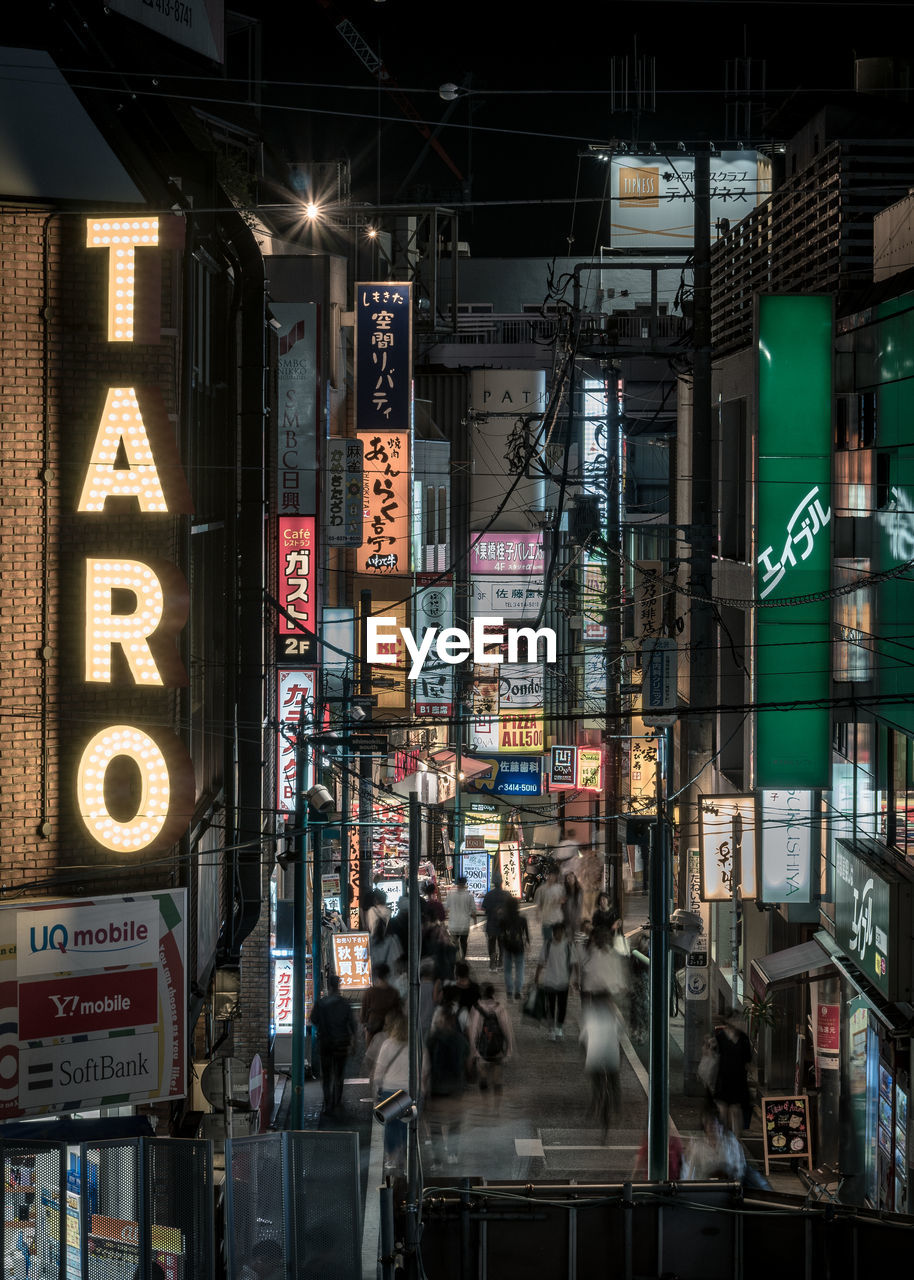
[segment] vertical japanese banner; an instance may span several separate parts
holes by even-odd
[[[324,491],[324,538],[328,546],[360,546],[363,534],[363,445],[360,440],[347,438],[330,438],[327,443],[327,460]]]
[[[430,653],[419,676],[413,683],[412,689],[414,714],[421,717],[448,717],[452,714],[454,699],[454,666],[441,661]],[[429,629],[450,627],[453,623],[453,588],[436,586],[418,590],[415,598],[414,621],[416,638],[420,641]]]
[[[277,808],[280,813],[293,814],[295,807],[295,801],[298,782],[296,753],[293,730],[301,720],[302,712],[313,717],[315,709],[316,673],[314,669],[281,669],[277,671],[277,721],[285,727],[285,732],[280,732],[277,737]],[[304,779],[301,785],[308,786],[310,780]]]
[[[302,629],[314,633],[316,625],[315,601],[316,563],[315,520],[314,516],[288,516],[279,518],[279,601],[286,613],[279,616],[278,632],[282,635],[302,635]]]
[[[353,990],[361,990],[371,986],[371,969],[369,951],[369,933],[338,933],[332,935],[334,969],[340,981],[340,989],[343,993]]]
[[[396,430],[357,432],[364,448],[362,543],[356,554],[357,571],[374,577],[409,574],[409,525],[410,447],[408,430]]]
[[[284,513],[314,514],[315,510],[317,439],[317,305],[313,303],[293,303],[271,302],[271,311],[282,327],[278,342],[278,398],[277,483],[279,510]]]
[[[757,313],[759,401],[757,506],[758,516],[757,597],[766,607],[756,609],[757,787],[772,790],[779,788],[816,789],[830,786],[830,599],[830,491],[832,427],[833,299],[828,296],[761,295]]]

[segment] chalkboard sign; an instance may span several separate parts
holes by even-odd
[[[805,1160],[808,1168],[812,1169],[812,1156],[807,1095],[796,1096],[762,1097],[762,1113],[764,1158],[766,1175],[772,1161],[788,1159]]]

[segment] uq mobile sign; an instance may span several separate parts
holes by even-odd
[[[758,299],[758,554],[756,566],[756,594],[763,607],[756,609],[757,672],[756,699],[761,708],[757,715],[757,786],[761,789],[793,788],[814,789],[829,786],[829,669],[830,497],[832,351],[832,300],[823,296],[769,295]]]
[[[82,1107],[176,1099],[186,1094],[186,891],[170,890],[133,896],[44,902],[23,908],[0,907],[0,989],[4,1011],[0,1035],[0,1120],[71,1110]]]
[[[180,738],[164,730],[148,731],[116,720],[94,734],[82,749],[76,772],[77,809],[88,834],[101,847],[122,854],[171,845],[186,829],[192,815],[195,791],[192,763]],[[176,646],[190,609],[187,583],[175,564],[116,553],[85,557],[82,571],[84,595],[83,678],[88,685],[112,685],[113,651],[121,651],[132,686],[152,691],[183,686],[189,682]],[[162,515],[190,515],[193,505],[160,389],[132,384],[126,376],[120,385],[105,387],[102,416],[96,423],[76,508],[80,519],[93,522],[96,533],[109,534],[114,546],[124,515],[109,520],[109,499],[120,514],[129,505],[133,521],[160,530]],[[158,274],[149,271],[143,289],[135,271],[139,254],[157,265],[162,250],[183,244],[183,221],[170,217],[87,218],[86,250],[107,260],[107,342],[123,349],[135,343],[158,343],[161,331]],[[133,815],[110,812],[108,798],[120,792],[137,797]],[[123,600],[132,601],[125,613]]]

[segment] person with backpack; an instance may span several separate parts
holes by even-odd
[[[496,998],[494,988],[490,983],[483,987],[479,1001],[471,1012],[467,1027],[468,1038],[471,1050],[471,1061],[477,1072],[481,1092],[491,1089],[494,1108],[498,1109],[503,1081],[503,1067],[511,1056],[514,1046],[513,1032],[506,1009]]]
[[[529,938],[529,929],[525,917],[521,914],[518,900],[512,896],[506,904],[504,916],[501,941],[505,983],[507,999],[520,1000],[525,977],[525,953]]]
[[[555,1040],[564,1038],[563,1025],[566,1017],[569,989],[577,971],[577,966],[573,944],[566,938],[564,924],[560,921],[554,925],[551,938],[544,941],[536,969],[535,982],[544,988],[546,1007],[546,1024],[549,1028],[549,1038]]]

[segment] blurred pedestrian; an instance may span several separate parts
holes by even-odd
[[[311,1025],[317,1031],[323,1096],[323,1109],[325,1113],[333,1112],[341,1105],[346,1062],[355,1039],[356,1025],[352,1008],[347,999],[340,995],[340,980],[336,974],[329,974],[326,981],[327,993],[313,1003],[309,1017]]]
[[[470,927],[476,921],[478,913],[474,896],[467,888],[467,880],[465,876],[459,876],[454,887],[447,896],[446,905],[447,922],[449,931],[458,951],[458,959],[466,960]]]
[[[400,1090],[408,1091],[409,1083],[408,1026],[404,1012],[400,1009],[391,1011],[385,1022],[385,1038],[375,1062],[373,1077],[378,1103]],[[402,1119],[388,1119],[383,1127],[384,1166],[386,1171],[400,1173],[405,1167],[408,1127]]]
[[[555,924],[563,922],[564,887],[560,882],[558,868],[553,863],[547,872],[546,878],[536,891],[534,901],[539,914],[543,941],[548,941],[551,937]]]
[[[718,1052],[718,1068],[714,1096],[721,1120],[734,1134],[739,1135],[744,1131],[746,1114],[751,1117],[752,1102],[748,1079],[748,1069],[752,1056],[752,1047],[748,1036],[737,1024],[738,1013],[731,1008],[725,1021],[715,1028],[714,1035]]]
[[[557,865],[562,876],[573,870],[580,855],[579,843],[568,833],[552,851],[551,856],[553,860]]]
[[[559,921],[554,925],[551,938],[544,941],[537,965],[535,981],[544,988],[546,1007],[546,1026],[551,1040],[563,1039],[569,991],[572,981],[576,974],[576,963],[573,946],[566,937],[563,923]]]
[[[633,1044],[641,1044],[647,1040],[649,1031],[650,1005],[649,974],[649,934],[643,929],[630,943],[630,967],[631,981],[629,1007],[629,1035]]]
[[[396,963],[403,954],[405,950],[394,931],[388,918],[379,913],[369,939],[369,947],[372,969],[382,964],[386,965],[393,974],[396,970]]]
[[[568,940],[574,941],[581,925],[583,895],[578,881],[575,874],[568,871],[564,876],[563,883],[564,894],[563,915]]]
[[[463,1117],[463,1097],[467,1076],[467,1067],[470,1051],[468,1040],[458,1026],[454,1012],[449,1005],[442,1005],[435,1014],[428,1040],[423,1067],[423,1083],[424,1111],[432,1144],[432,1171],[437,1171],[444,1163],[457,1164],[458,1147]]]
[[[591,917],[591,929],[604,928],[608,933],[619,918],[618,913],[612,908],[609,895],[605,892],[600,892],[597,897],[595,908]]]
[[[464,961],[458,961],[455,966],[455,982],[443,984],[441,1003],[443,1007],[451,1007],[462,1029],[466,1026],[469,1014],[481,996],[480,986],[471,978],[469,965]]]
[[[491,1090],[494,1110],[498,1110],[503,1084],[503,1067],[512,1055],[514,1044],[512,1027],[505,1007],[497,1000],[494,987],[490,984],[483,986],[479,1001],[471,1013],[467,1028],[467,1036],[471,1052],[471,1060],[478,1076],[480,1090],[484,1092]]]
[[[373,969],[372,985],[363,997],[360,1013],[360,1019],[366,1035],[366,1045],[370,1045],[372,1040],[383,1031],[386,1018],[390,1011],[401,1009],[401,1000],[396,990],[390,982],[390,968],[383,963]]]
[[[582,905],[581,918],[583,926],[592,920],[603,875],[603,863],[592,844],[584,848],[575,870],[575,874],[582,891]]]
[[[497,872],[492,875],[491,887],[483,898],[481,904],[485,917],[485,931],[488,945],[489,961],[489,969],[493,971],[501,967],[501,936],[506,904],[510,896],[503,888],[501,874]]]
[[[742,1182],[746,1172],[746,1157],[741,1143],[734,1133],[723,1125],[716,1109],[708,1106],[702,1114],[702,1133],[689,1143],[683,1164],[682,1175],[684,1179],[702,1181],[717,1178]]]
[[[446,916],[445,908],[441,901],[436,882],[427,879],[422,886],[421,908],[424,920],[432,920],[440,923],[444,923]]]
[[[520,1000],[525,977],[525,958],[526,948],[529,942],[529,927],[516,898],[511,895],[506,907],[501,941],[506,993],[508,999]]]
[[[679,1180],[682,1176],[682,1171],[684,1156],[684,1148],[681,1140],[677,1134],[671,1130],[668,1139],[668,1174],[671,1181]],[[631,1181],[647,1181],[649,1172],[648,1153],[648,1134],[645,1132],[637,1154],[635,1164],[631,1174]]]
[[[615,1005],[607,995],[597,993],[583,1011],[580,1039],[585,1049],[585,1070],[591,1082],[592,1110],[601,1127],[602,1141],[606,1140],[611,1120],[619,1114],[621,1102],[620,1067],[620,1018]]]
[[[578,967],[582,1006],[599,996],[612,997],[620,1007],[628,994],[630,982],[630,968],[628,957],[620,954],[615,948],[613,935],[598,926],[578,947]]]
[[[420,961],[419,979],[418,1026],[423,1045],[429,1033],[433,1016],[442,997],[443,983],[436,974],[434,960],[429,957]]]
[[[366,895],[367,900],[363,906],[363,914],[366,931],[372,934],[377,926],[379,920],[383,919],[385,923],[389,923],[391,916],[391,910],[387,902],[385,891],[377,888]]]

